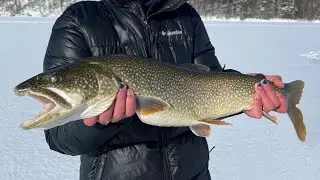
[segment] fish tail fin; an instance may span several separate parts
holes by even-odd
[[[293,81],[287,84],[285,84],[285,88],[286,92],[288,109],[287,108],[287,113],[289,117],[292,122],[298,137],[301,141],[305,141],[306,135],[306,128],[303,119],[303,115],[301,111],[296,105],[300,103],[299,102],[301,98],[304,86],[304,82],[300,80],[295,80],[297,81]]]

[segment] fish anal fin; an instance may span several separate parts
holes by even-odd
[[[199,121],[207,124],[218,125],[231,125],[233,124],[223,121],[223,119],[217,119],[219,120],[215,119],[211,119],[213,120],[199,120]]]
[[[190,130],[197,136],[204,137],[208,137],[211,133],[211,129],[210,125],[204,124],[195,124],[197,125],[193,125],[189,126]]]
[[[139,115],[140,116],[146,116],[160,112],[165,111],[165,109],[171,107],[169,103],[166,102],[159,98],[150,96],[136,96],[137,106],[136,111]]]

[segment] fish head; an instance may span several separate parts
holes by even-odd
[[[70,117],[77,110],[83,106],[85,101],[91,98],[98,89],[96,82],[97,81],[94,75],[90,69],[82,68],[77,66],[73,68],[62,68],[41,73],[34,76],[17,85],[14,89],[14,93],[18,96],[28,96],[33,98],[39,102],[42,106],[41,111],[30,120],[26,120],[19,126],[24,129],[43,128],[47,129],[58,125],[66,123],[66,117]]]

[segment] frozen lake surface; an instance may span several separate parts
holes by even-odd
[[[236,69],[244,73],[255,72],[261,72],[267,74],[280,74],[285,82],[300,79],[305,81],[305,89],[299,106],[302,110],[307,128],[307,140],[303,143],[298,140],[293,127],[287,115],[278,115],[280,122],[278,126],[265,119],[255,120],[242,115],[227,120],[235,125],[228,127],[213,127],[213,134],[208,138],[209,146],[217,146],[210,154],[210,168],[212,179],[218,180],[249,179],[269,180],[273,179],[282,180],[286,179],[295,180],[320,180],[320,97],[319,93],[320,57],[320,23],[258,22],[238,22],[206,21],[205,24],[212,42],[216,49],[216,53],[222,64],[226,64],[226,68]],[[39,108],[38,104],[30,98],[20,98],[13,95],[12,89],[16,84],[37,73],[42,71],[42,61],[55,18],[20,18],[0,17],[0,40],[1,68],[0,75],[2,86],[0,90],[0,122],[2,126],[0,133],[0,179],[9,180],[23,179],[30,180],[42,180],[53,179],[74,180],[78,179],[79,167],[79,157],[66,156],[50,150],[45,141],[44,133],[38,130],[24,131],[19,128],[20,123],[37,112]]]

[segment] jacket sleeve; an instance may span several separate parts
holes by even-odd
[[[198,64],[202,64],[207,66],[213,71],[235,72],[239,72],[238,71],[231,69],[224,69],[219,62],[215,54],[215,49],[211,43],[204,25],[202,20],[201,19],[201,18],[197,12],[194,8],[191,8],[192,10],[191,14],[193,22],[194,34],[194,51],[193,49],[194,55],[194,63]]]
[[[116,123],[105,126],[97,123],[95,126],[89,127],[83,124],[83,120],[70,122],[64,125],[48,129],[44,131],[47,143],[52,150],[65,154],[72,155],[79,155],[94,152],[101,146],[104,144],[119,131],[122,123]],[[86,45],[84,37],[78,25],[74,14],[76,10],[73,5],[69,7],[56,21],[53,27],[45,55],[43,65],[44,72],[45,71],[71,63],[80,59],[91,55]]]

